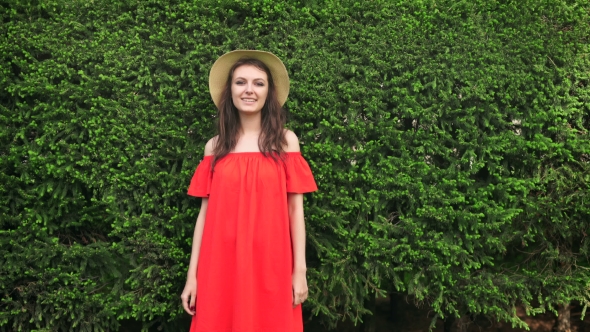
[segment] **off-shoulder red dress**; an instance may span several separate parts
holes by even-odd
[[[197,167],[188,190],[188,195],[209,198],[198,264],[196,311],[189,332],[299,332],[303,330],[301,305],[292,308],[292,278],[293,262],[287,199],[287,193],[303,193],[315,191],[317,187],[308,164],[299,152],[286,153],[284,160],[277,162],[259,152],[230,153],[218,161],[211,173],[212,156],[206,156]]]

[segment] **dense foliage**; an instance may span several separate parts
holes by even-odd
[[[202,155],[204,144],[213,134],[215,111],[206,86],[209,69],[218,56],[233,49],[264,49],[283,58],[292,78],[288,126],[299,136],[304,155],[309,161],[321,190],[306,198],[310,300],[305,304],[306,315],[333,327],[338,320],[368,318],[371,300],[392,291],[407,293],[441,317],[480,314],[522,325],[513,308],[521,304],[532,314],[574,301],[590,304],[589,226],[590,208],[590,4],[585,0],[453,1],[449,0],[377,1],[273,1],[7,0],[0,2],[0,290],[0,331],[113,331],[129,319],[176,332],[182,314],[179,298],[185,280],[191,237],[200,202],[185,195],[189,180]]]

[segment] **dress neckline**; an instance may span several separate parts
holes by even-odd
[[[227,156],[233,155],[238,156],[264,156],[262,152],[258,151],[246,151],[244,152],[231,152],[226,155]],[[287,154],[301,154],[301,152],[299,151],[297,152],[284,152]],[[206,155],[208,156],[204,156],[204,158],[213,157],[213,155]]]

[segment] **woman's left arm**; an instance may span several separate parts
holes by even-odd
[[[306,262],[305,251],[306,239],[303,206],[303,194],[293,193],[288,193],[288,208],[290,224],[290,228],[293,256],[293,272],[292,276],[293,298],[293,306],[296,306],[302,303],[307,299],[308,293],[308,289],[306,277]]]
[[[294,307],[304,302],[308,296],[308,289],[306,277],[306,255],[305,253],[306,239],[303,206],[303,194],[299,193],[288,193],[288,209],[290,224],[290,228],[293,258],[293,264],[292,283],[293,299],[292,303]],[[298,137],[290,130],[285,130],[285,137],[287,144],[285,148],[285,152],[299,152],[300,150]]]

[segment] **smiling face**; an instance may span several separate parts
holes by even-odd
[[[268,78],[266,72],[251,65],[242,65],[234,70],[231,85],[231,93],[234,106],[241,112],[253,113],[260,112],[266,101],[269,87]]]

